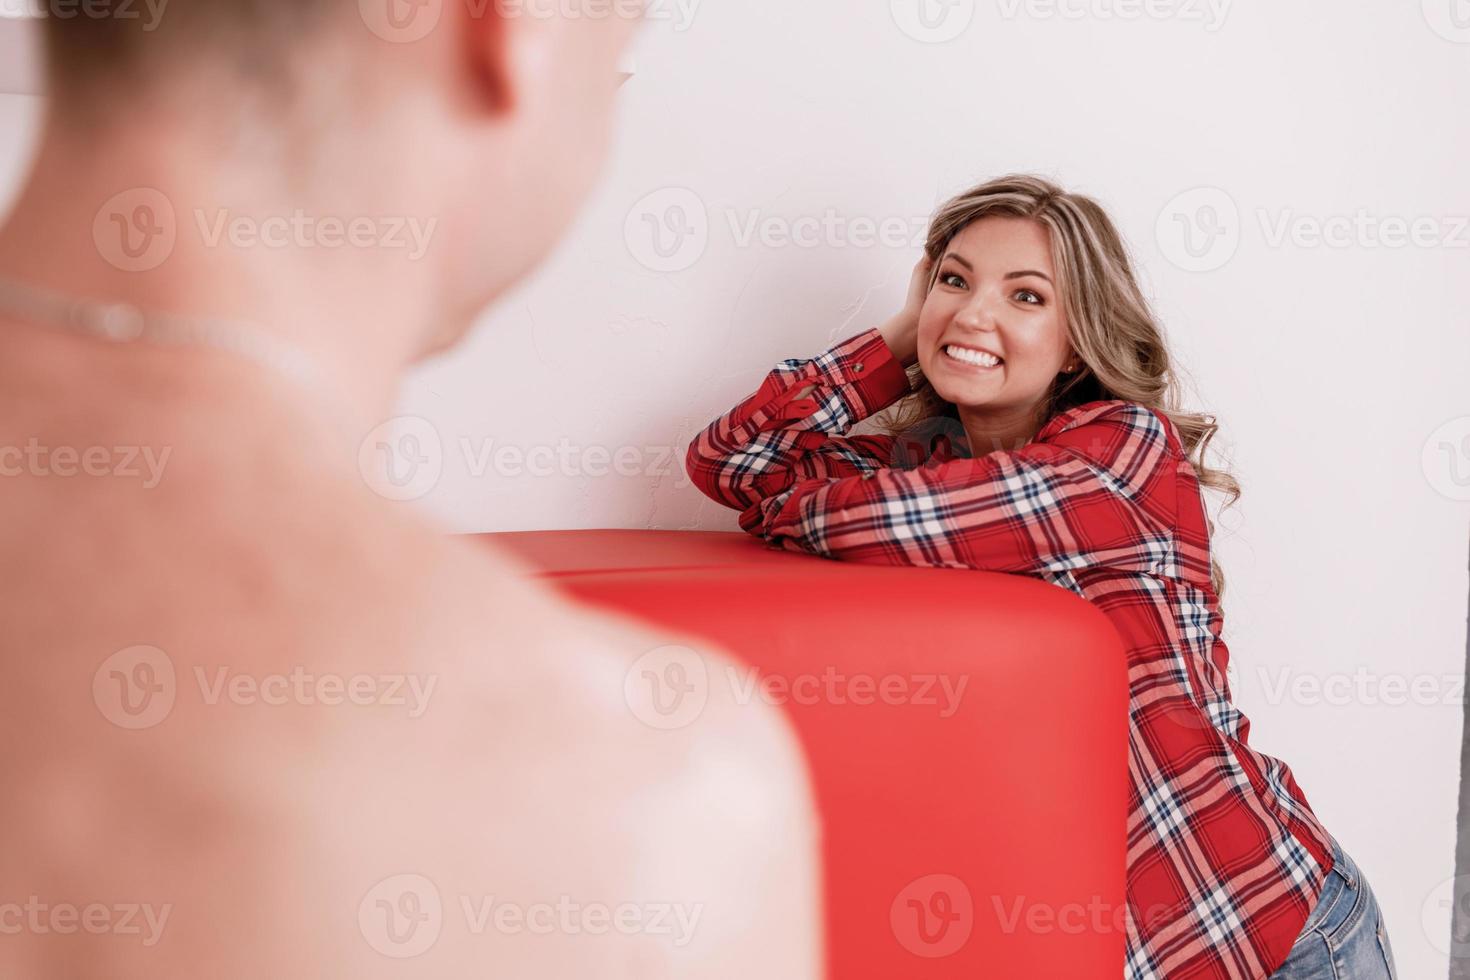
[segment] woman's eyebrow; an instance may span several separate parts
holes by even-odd
[[[1022,270],[1006,274],[1003,278],[1007,280],[1029,276],[1036,276],[1054,285],[1051,278],[1044,273],[1036,270]],[[951,251],[945,254],[945,259],[952,259],[963,266],[972,273],[975,269],[971,263],[956,252]]]

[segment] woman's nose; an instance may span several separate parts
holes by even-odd
[[[982,330],[994,330],[997,324],[996,311],[993,301],[987,297],[977,296],[956,314],[956,323],[969,329]]]

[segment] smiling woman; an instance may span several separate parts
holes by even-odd
[[[1116,398],[1143,405],[1171,419],[1203,485],[1238,499],[1239,485],[1227,472],[1210,467],[1205,457],[1218,426],[1212,416],[1182,410],[1179,384],[1161,328],[1139,289],[1123,239],[1102,206],[1035,175],[1012,174],[989,181],[946,201],[931,223],[921,268],[927,270],[928,282],[914,284],[905,311],[879,328],[908,369],[913,392],[885,418],[876,419],[880,428],[896,436],[933,417],[961,421],[972,446],[990,450],[1024,445],[1048,419],[1067,409],[1094,400]],[[943,347],[949,344],[986,349],[1010,361],[992,392],[972,391]],[[1223,597],[1225,579],[1217,566],[1211,572],[1216,591]],[[913,336],[913,356],[901,356],[908,343],[902,336]]]
[[[1136,284],[1121,237],[1099,205],[1036,177],[1012,174],[964,193],[940,208],[900,314],[815,356],[778,362],[756,392],[710,424],[688,447],[690,478],[707,496],[740,512],[739,526],[778,548],[856,562],[1006,572],[1034,576],[1086,597],[1111,619],[1128,648],[1130,800],[1127,822],[1127,980],[1161,977],[1266,978],[1314,953],[1331,870],[1364,881],[1317,818],[1287,764],[1249,745],[1249,720],[1232,704],[1220,598],[1224,583],[1214,559],[1202,486],[1238,490],[1229,475],[1212,472],[1202,460],[1214,419],[1182,411],[1163,336]],[[1377,909],[1362,918],[1386,952],[1373,972],[1335,959],[1336,977],[1388,977],[1386,936]],[[848,436],[850,427],[907,397],[887,435]],[[904,439],[932,435],[934,424],[963,445],[920,443],[917,461],[907,458]]]

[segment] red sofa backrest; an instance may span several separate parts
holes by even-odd
[[[483,539],[535,568],[536,574],[577,599],[713,642],[753,668],[765,687],[747,688],[786,707],[804,747],[822,820],[828,976],[838,980],[921,978],[1114,978],[1122,974],[1128,702],[1124,646],[1107,618],[1087,601],[1057,586],[1024,577],[971,571],[863,566],[777,551],[747,534],[717,532],[598,530],[485,534]]]

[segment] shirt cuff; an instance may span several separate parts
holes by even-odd
[[[861,399],[862,416],[871,415],[910,393],[911,389],[907,372],[876,327],[848,339],[830,349],[815,359],[816,366],[831,384],[847,388]]]

